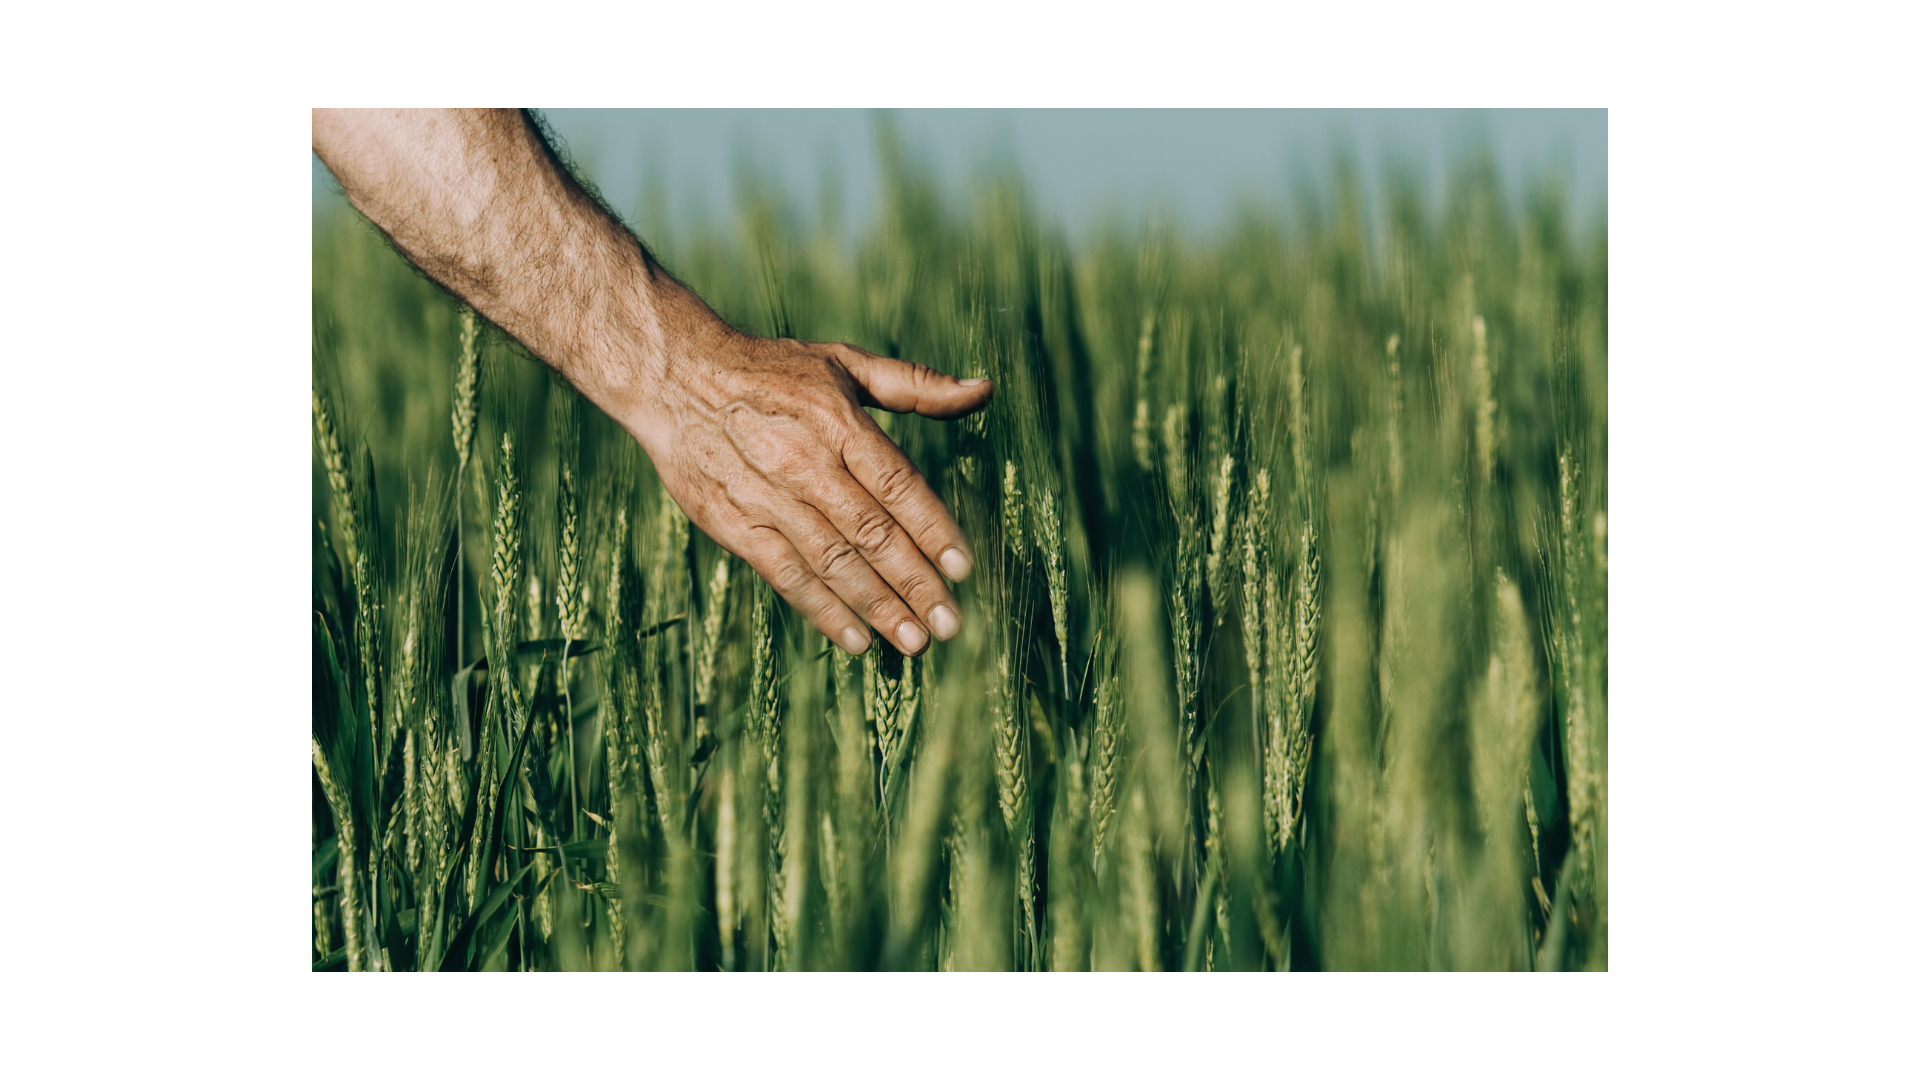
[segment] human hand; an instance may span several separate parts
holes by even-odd
[[[955,522],[915,468],[861,408],[862,404],[948,420],[985,406],[994,389],[985,379],[957,379],[848,346],[754,337],[734,330],[656,264],[644,246],[571,177],[525,116],[510,110],[314,110],[314,146],[354,203],[414,263],[549,364],[629,431],[650,455],[670,495],[705,533],[747,562],[818,629],[853,653],[871,646],[864,620],[909,655],[960,631],[960,611],[935,566],[956,582],[972,572],[974,556]]]
[[[947,641],[960,630],[960,609],[935,566],[954,582],[967,578],[976,562],[964,535],[917,469],[861,408],[865,405],[942,419],[958,418],[985,406],[994,390],[986,379],[959,379],[847,345],[762,338],[742,333],[709,316],[681,328],[664,354],[645,364],[636,391],[606,405],[650,455],[667,490],[696,526],[748,563],[818,630],[856,655],[872,644],[864,620],[907,655],[922,652],[932,636]]]

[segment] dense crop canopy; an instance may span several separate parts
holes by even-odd
[[[1011,182],[987,187],[967,214],[943,208],[926,178],[892,161],[883,213],[858,243],[799,226],[772,201],[749,201],[736,233],[654,236],[664,261],[734,323],[757,332],[838,341],[997,382],[986,412],[948,425],[908,415],[880,419],[956,514],[982,564],[955,592],[968,617],[960,637],[907,659],[884,645],[850,658],[796,618],[748,569],[688,526],[632,440],[506,339],[464,326],[462,312],[348,215],[315,219],[314,966],[359,969],[758,968],[1054,969],[1604,968],[1607,962],[1606,259],[1604,227],[1575,230],[1548,193],[1512,201],[1480,170],[1458,175],[1439,214],[1399,193],[1370,221],[1348,185],[1325,216],[1246,217],[1222,239],[1112,232],[1078,250],[1036,223]]]

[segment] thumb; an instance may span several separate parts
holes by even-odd
[[[862,403],[894,412],[911,413],[938,419],[954,419],[982,408],[993,396],[993,383],[985,378],[961,379],[935,371],[922,364],[906,362],[877,355],[850,345],[842,345],[838,347],[840,361],[862,388]]]

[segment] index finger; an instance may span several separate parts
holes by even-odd
[[[971,548],[954,519],[915,466],[863,411],[859,413],[862,423],[843,448],[842,455],[851,476],[865,487],[911,538],[917,547],[951,580],[958,582],[970,575],[975,563]]]

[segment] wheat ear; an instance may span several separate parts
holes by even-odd
[[[456,363],[451,421],[452,435],[457,462],[455,489],[456,547],[459,571],[454,582],[456,606],[456,663],[464,663],[466,657],[464,603],[465,594],[464,481],[476,436],[479,370],[478,327],[471,308],[462,308],[460,354]]]
[[[1064,562],[1065,539],[1052,488],[1044,486],[1041,490],[1037,529],[1053,622],[1060,651],[1059,657],[1063,696],[1073,698],[1073,691],[1068,666],[1068,603],[1067,580]]]
[[[348,794],[333,772],[331,765],[316,739],[311,739],[312,759],[320,780],[323,792],[334,815],[339,847],[336,863],[341,890],[340,903],[349,972],[366,971],[367,949],[360,920],[360,901],[356,870],[355,823]]]
[[[789,927],[785,916],[788,906],[786,891],[784,796],[781,701],[779,690],[778,651],[772,625],[772,590],[763,580],[756,579],[752,617],[752,662],[749,706],[752,726],[763,755],[766,777],[762,810],[768,843],[769,879],[769,928],[773,938],[773,960],[776,965],[787,955],[790,942]]]

